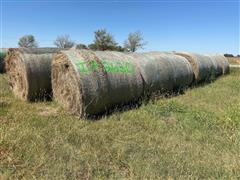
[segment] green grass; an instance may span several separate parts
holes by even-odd
[[[155,103],[151,102],[138,108],[123,112],[118,112],[95,121],[87,120],[80,120],[74,116],[70,115],[54,102],[28,103],[17,100],[10,91],[6,81],[5,75],[0,75],[0,91],[1,95],[0,106],[0,179],[8,178],[31,179],[37,178],[50,179],[140,179],[172,178],[183,179],[189,178],[234,179],[240,178],[240,75],[240,69],[233,69],[231,74],[220,78],[211,84],[187,90],[185,94],[171,98],[157,100]]]

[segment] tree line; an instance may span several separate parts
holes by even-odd
[[[78,44],[76,43],[72,40],[71,39],[69,35],[62,35],[58,36],[54,42],[54,45],[58,48],[66,49],[74,47],[77,49],[102,50],[101,51],[109,50],[116,51],[121,51],[121,52],[125,51],[130,52],[134,52],[142,48],[147,44],[144,40],[142,33],[140,31],[132,32],[134,33],[129,33],[128,37],[124,42],[123,46],[119,45],[114,39],[113,35],[109,33],[106,29],[100,29],[94,32],[94,38],[93,43],[92,43],[88,45],[82,44]],[[26,35],[20,38],[18,43],[19,47],[32,48],[37,48],[38,44],[34,36],[32,35]]]
[[[240,55],[233,56],[235,55],[231,54],[229,54],[227,53],[223,55],[226,57],[240,57]]]

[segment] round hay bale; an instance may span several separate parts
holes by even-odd
[[[42,99],[46,99],[50,98],[52,93],[51,82],[51,63],[55,52],[60,51],[56,48],[40,48],[32,49],[20,48],[18,49],[10,49],[6,58],[6,69],[10,85],[15,95],[21,99],[24,100],[34,101]]]
[[[230,71],[230,65],[228,60],[223,55],[217,54],[215,55],[210,55],[209,57],[214,61],[215,61],[219,69],[221,69],[221,74],[228,74]]]
[[[7,54],[7,49],[3,48],[1,48],[0,51],[0,73],[5,73],[6,72],[5,65],[5,58]]]
[[[133,53],[132,55],[135,59],[135,61],[139,68],[144,80],[145,84],[144,89],[145,93],[150,93],[158,92],[163,93],[188,87],[192,83],[193,79],[193,73],[191,65],[185,58],[176,55],[172,53],[152,52],[147,53],[143,53],[139,54]]]
[[[72,49],[67,51],[61,51],[56,55],[52,64],[52,82],[54,98],[66,109],[67,109],[72,113],[80,116],[81,117],[89,115],[96,115],[116,106],[132,102],[140,98],[143,92],[143,81],[139,71],[133,63],[133,58],[127,54],[107,51],[96,51],[96,52],[84,50],[76,50]]]
[[[213,67],[212,80],[216,80],[215,79],[223,74],[223,67],[222,69],[223,64],[222,61],[219,61],[218,58],[215,58],[211,56],[208,57],[211,59],[211,60],[213,64]]]
[[[214,69],[214,65],[213,62],[210,57],[207,56],[194,53],[184,52],[178,52],[174,54],[184,57],[190,62],[190,63],[192,67],[194,75],[194,82],[197,83],[204,82],[208,82],[214,79],[216,75],[215,75],[216,73]]]

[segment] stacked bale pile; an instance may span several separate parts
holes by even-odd
[[[9,49],[8,54],[6,58],[6,70],[8,75],[9,83],[15,95],[24,100],[35,101],[35,100],[49,98],[52,92],[51,79],[51,65],[54,53],[55,53],[59,50],[55,48],[38,48],[30,49],[20,48],[18,49]]]
[[[0,73],[5,73],[6,69],[5,71],[5,58],[7,54],[7,49],[1,48],[0,51]]]
[[[157,91],[164,92],[172,91],[174,89],[187,87],[192,83],[193,75],[190,63],[184,58],[173,54],[161,53],[155,53],[130,54],[108,51],[97,51],[95,52],[83,50],[70,50],[68,51],[60,51],[55,57],[52,66],[52,77],[53,93],[56,100],[71,112],[80,116],[91,115],[95,115],[115,106],[135,101],[141,97],[144,93],[152,93]]]

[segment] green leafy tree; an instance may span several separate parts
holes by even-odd
[[[124,47],[127,51],[134,52],[138,50],[139,48],[143,48],[146,44],[146,42],[144,42],[143,36],[141,32],[140,31],[136,31],[136,32],[131,33],[128,35],[128,39],[124,42]]]
[[[88,47],[84,44],[77,44],[76,47],[76,49],[88,49]]]
[[[97,48],[95,44],[89,44],[88,47],[90,50],[95,50],[93,51],[97,50]]]
[[[26,35],[20,38],[18,43],[19,47],[30,48],[34,48],[38,47],[38,45],[36,41],[34,36],[32,35]]]
[[[226,57],[234,57],[234,55],[232,54],[227,54],[227,53],[223,55]]]
[[[94,42],[93,44],[89,45],[89,48],[93,50],[103,50],[101,51],[108,50],[112,50],[116,49],[117,45],[117,44],[114,39],[112,35],[105,30],[107,29],[101,29],[94,32],[95,33],[95,37]]]
[[[114,51],[116,51],[123,52],[128,50],[121,46],[116,46],[114,49]]]

